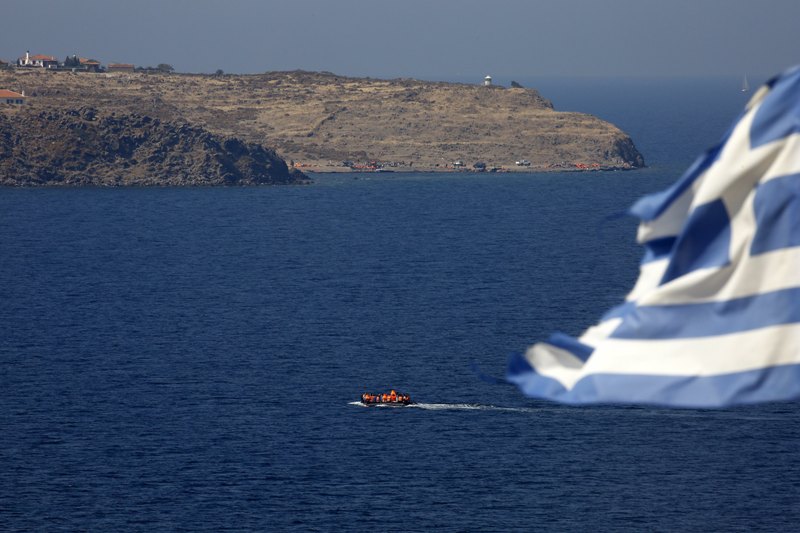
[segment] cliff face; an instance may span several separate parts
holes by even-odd
[[[244,185],[297,183],[307,179],[301,172],[291,169],[272,151],[236,138],[215,135],[200,127],[174,123],[143,115],[100,112],[93,108],[86,107],[77,109],[40,111],[32,108],[0,112],[0,185]]]
[[[31,108],[46,109],[92,106],[105,112],[142,113],[167,121],[190,122],[216,134],[229,135],[274,148],[282,157],[313,166],[346,160],[396,162],[416,170],[437,170],[459,159],[469,166],[480,160],[490,166],[514,167],[515,160],[528,159],[531,170],[574,168],[637,168],[645,163],[629,137],[615,126],[588,114],[556,112],[550,102],[532,89],[431,82],[416,80],[381,80],[348,78],[327,73],[277,72],[254,75],[219,76],[178,74],[80,74],[31,69],[0,71],[0,87],[26,91]]]

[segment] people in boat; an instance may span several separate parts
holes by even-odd
[[[361,397],[361,401],[366,404],[379,403],[411,403],[410,396],[411,395],[399,393],[394,389],[387,393],[383,393],[374,395],[367,392],[363,393]]]

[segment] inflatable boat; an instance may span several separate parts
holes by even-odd
[[[404,406],[412,404],[411,397],[407,394],[399,393],[392,389],[389,393],[381,393],[377,394],[367,393],[362,394],[360,400],[362,404],[369,406]]]

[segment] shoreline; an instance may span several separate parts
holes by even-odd
[[[338,165],[329,165],[303,164],[292,167],[308,174],[402,174],[425,173],[456,174],[485,174],[538,173],[563,173],[568,172],[572,173],[632,171],[648,167],[614,166],[581,167],[571,166],[545,167],[538,166],[490,167],[485,169],[440,167],[402,167],[371,169],[355,168]]]

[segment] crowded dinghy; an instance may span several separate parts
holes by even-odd
[[[374,394],[366,392],[361,395],[361,403],[368,406],[386,405],[389,406],[404,406],[412,403],[410,395],[396,392],[393,388],[389,393],[384,393]]]

